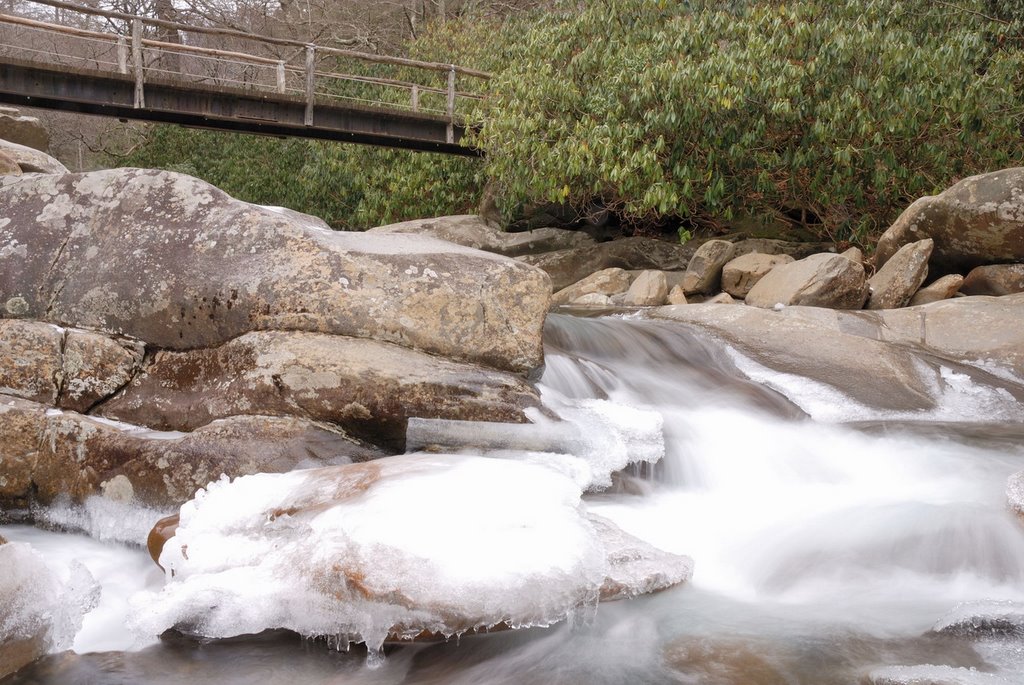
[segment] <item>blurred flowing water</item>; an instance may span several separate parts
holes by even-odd
[[[960,668],[998,683],[1024,683],[1024,641],[1017,639],[969,639],[931,632],[930,628],[963,601],[1024,601],[1024,528],[1006,507],[1006,478],[1024,468],[1024,413],[998,389],[976,385],[943,399],[940,411],[898,415],[835,401],[842,393],[802,393],[797,380],[764,384],[771,372],[760,365],[755,383],[739,370],[752,364],[716,341],[682,325],[612,317],[588,319],[553,314],[546,330],[547,367],[541,382],[546,397],[597,398],[661,413],[667,454],[659,464],[624,475],[611,491],[587,497],[587,507],[658,547],[693,557],[696,571],[692,583],[637,600],[605,604],[555,628],[479,635],[447,643],[392,646],[383,665],[368,669],[365,650],[340,653],[293,635],[270,633],[253,638],[204,643],[167,635],[161,641],[129,634],[124,627],[127,597],[139,589],[158,587],[163,579],[143,551],[76,535],[7,526],[0,535],[33,543],[57,567],[79,557],[104,585],[101,606],[88,617],[71,654],[50,656],[3,684],[26,683],[594,683],[803,684],[858,683],[877,667],[928,664]],[[950,415],[977,416],[976,404],[985,405],[984,421],[949,421]],[[962,378],[951,363],[949,375]]]

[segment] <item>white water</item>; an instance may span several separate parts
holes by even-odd
[[[979,668],[985,682],[1024,683],[1024,655],[1020,644],[935,637],[927,632],[962,602],[1024,602],[1024,529],[1005,508],[1005,479],[1024,468],[1024,433],[1021,410],[1001,389],[978,386],[951,364],[936,392],[940,406],[933,414],[895,415],[807,391],[795,377],[782,377],[668,324],[552,317],[544,388],[546,395],[571,399],[604,399],[662,415],[666,457],[618,491],[589,498],[588,508],[656,546],[695,558],[695,576],[689,585],[638,600],[602,605],[589,624],[465,639],[458,645],[402,648],[392,653],[383,668],[367,671],[358,655],[344,662],[345,682],[532,683],[570,682],[795,683],[851,683],[872,669],[933,665],[941,670]],[[162,682],[204,682],[216,663],[229,664],[227,682],[295,682],[333,682],[340,666],[317,647],[275,643],[275,647],[216,646],[197,667],[197,648],[162,645],[118,658],[117,671],[140,674],[119,682],[158,682],[140,663],[170,669]],[[79,652],[138,647],[124,628],[125,598],[142,587],[158,587],[160,575],[140,551],[21,528],[0,527],[0,535],[30,540],[58,567],[77,555],[104,585],[105,611],[89,615],[74,647]],[[89,661],[90,673],[114,667]],[[267,670],[267,658],[282,672],[279,679]],[[843,425],[869,417],[872,424]],[[749,383],[740,368],[762,383]],[[801,418],[805,412],[829,423]],[[733,663],[749,652],[745,666]]]

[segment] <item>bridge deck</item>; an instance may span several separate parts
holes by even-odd
[[[466,127],[456,111],[457,105],[480,96],[456,90],[456,77],[486,79],[490,75],[462,67],[361,53],[203,27],[172,25],[180,42],[165,41],[167,22],[78,6],[59,0],[30,0],[77,13],[73,26],[41,22],[37,16],[0,15],[0,102],[12,104],[256,134],[303,137],[463,155],[478,155],[476,150],[459,144]],[[346,73],[337,67],[356,62],[376,69],[382,65],[398,70],[400,78],[384,78],[364,67],[361,74]]]

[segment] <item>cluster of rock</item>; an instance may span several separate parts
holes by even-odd
[[[349,462],[402,451],[407,417],[524,421],[523,410],[540,402],[527,378],[542,366],[541,331],[551,288],[544,272],[504,257],[423,236],[338,233],[311,216],[239,202],[201,180],[169,172],[121,169],[80,174],[22,173],[0,177],[0,447],[0,503],[9,516],[36,500],[45,503],[64,493],[77,500],[102,492],[152,505],[179,504],[216,477]]]
[[[553,305],[590,306],[651,306],[698,302],[731,303],[739,301],[761,308],[796,305],[844,309],[892,309],[949,299],[957,295],[1002,295],[1024,292],[1024,167],[967,178],[936,197],[922,198],[909,207],[880,240],[873,264],[866,262],[856,247],[838,255],[833,252],[806,253],[817,246],[766,240],[710,240],[700,245],[682,268],[637,266],[637,260],[624,268],[596,261],[589,266],[601,266],[578,280],[558,279],[563,273],[551,274],[556,288]],[[548,259],[535,262],[545,268],[555,260]]]

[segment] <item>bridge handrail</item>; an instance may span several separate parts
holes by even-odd
[[[406,58],[368,53],[359,51],[314,44],[290,39],[269,36],[230,29],[188,25],[160,19],[89,7],[59,0],[25,0],[28,2],[89,15],[128,21],[140,20],[143,24],[184,32],[230,37],[276,45],[303,48],[313,45],[317,51],[369,62],[446,72],[454,69],[456,73],[484,80],[494,77],[491,73],[458,65],[423,61]]]

